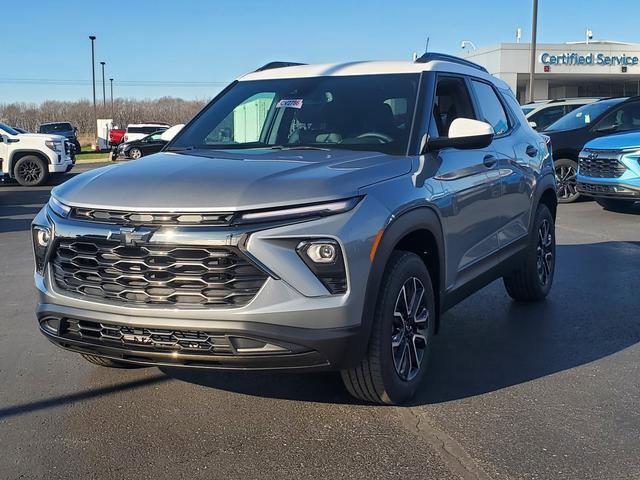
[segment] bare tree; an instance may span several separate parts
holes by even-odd
[[[81,134],[92,135],[95,130],[92,103],[88,100],[70,101],[45,101],[39,104],[21,102],[0,104],[0,121],[15,126],[34,132],[42,122],[68,121],[75,125]],[[123,128],[129,123],[162,122],[170,124],[185,123],[207,104],[205,100],[186,100],[170,97],[164,97],[156,100],[139,100],[119,98],[114,99],[113,112],[113,118],[114,124]],[[111,103],[105,107],[99,106],[98,111],[98,118],[112,118]]]

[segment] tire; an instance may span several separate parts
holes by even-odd
[[[87,354],[80,354],[84,359],[93,364],[104,367],[111,368],[134,369],[143,367],[143,366],[135,364],[125,362],[121,362],[116,360],[111,359]]]
[[[81,153],[81,145],[77,140],[74,142],[75,150],[76,155]]]
[[[516,301],[530,302],[543,300],[548,294],[552,285],[555,271],[556,249],[554,220],[547,206],[541,203],[537,209],[534,227],[530,235],[529,244],[522,262],[518,269],[508,276],[503,277],[503,281],[508,294]]]
[[[397,250],[392,255],[385,269],[375,309],[371,335],[366,353],[360,364],[353,368],[341,371],[343,382],[351,395],[366,402],[386,404],[400,404],[412,398],[425,376],[435,329],[436,310],[433,289],[429,273],[422,259],[416,254]]]
[[[569,159],[561,159],[554,162],[554,166],[557,184],[558,203],[572,203],[578,200],[581,196],[577,189],[577,181],[576,177],[578,168],[577,162]]]
[[[26,155],[18,160],[14,168],[14,175],[19,184],[23,186],[39,186],[44,184],[47,180],[49,175],[47,163],[39,157],[34,155]]]
[[[140,150],[137,148],[132,148],[128,153],[129,158],[134,159],[134,160],[137,159],[141,158],[143,156],[141,150]]]
[[[626,211],[631,209],[635,202],[635,200],[620,199],[610,198],[595,198],[596,202],[606,210],[613,211]]]

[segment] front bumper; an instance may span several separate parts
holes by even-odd
[[[58,155],[58,158],[53,163],[49,163],[48,168],[50,173],[65,173],[71,170],[75,164],[75,158],[69,155],[64,154],[62,155]]]
[[[362,336],[358,327],[327,329],[308,329],[247,322],[217,322],[215,329],[201,330],[176,330],[184,327],[160,328],[142,326],[146,320],[68,308],[53,305],[39,304],[37,314],[41,333],[55,345],[74,352],[94,355],[135,364],[233,370],[321,370],[338,369],[353,365],[359,360],[355,356]],[[85,324],[89,330],[97,325],[105,332],[123,331],[130,332],[119,338],[107,338],[109,333],[79,336],[70,325]],[[165,319],[168,324],[180,325],[184,323],[181,319]],[[216,342],[204,340],[205,344],[187,338],[215,338]],[[187,348],[174,348],[174,343],[185,343]],[[172,342],[161,343],[172,333]],[[57,330],[49,328],[50,323],[55,323]]]
[[[242,249],[269,273],[267,280],[248,304],[231,308],[177,308],[169,306],[135,306],[122,302],[97,300],[63,290],[56,284],[51,265],[47,264],[44,275],[34,274],[40,298],[37,314],[42,333],[54,343],[66,349],[135,363],[231,369],[341,369],[355,365],[365,351],[368,338],[361,327],[367,281],[371,267],[368,254],[378,226],[387,218],[377,202],[362,201],[353,211],[315,220],[242,231],[225,228],[184,227],[158,228],[149,241],[163,244],[170,240],[177,245],[242,245]],[[328,238],[336,240],[343,251],[347,276],[347,290],[345,294],[331,295],[291,246],[295,246],[303,239]],[[240,337],[285,348],[247,354],[237,351],[231,342],[231,351],[192,352],[181,350],[173,351],[152,347],[149,337],[156,330],[186,332],[199,332],[228,339]],[[108,237],[113,230],[119,231],[119,226],[59,218],[45,208],[34,220],[35,224],[49,224],[53,229],[55,239],[89,235]],[[67,322],[92,322],[127,329],[140,337],[139,343],[104,341],[100,339],[69,335],[63,325]],[[58,332],[41,326],[47,319],[56,319],[63,326]],[[354,224],[364,225],[354,229]]]

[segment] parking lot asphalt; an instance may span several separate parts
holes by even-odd
[[[359,404],[346,395],[337,374],[294,375],[257,373],[225,373],[151,368],[112,370],[91,365],[74,354],[56,348],[37,332],[34,311],[36,300],[32,279],[33,263],[28,229],[31,219],[47,199],[50,187],[29,189],[0,184],[0,478],[90,479],[151,478],[258,478],[589,479],[640,479],[640,211],[619,213],[604,211],[593,201],[560,206],[557,223],[558,245],[555,283],[548,301],[530,306],[512,302],[498,281],[448,311],[433,348],[429,377],[412,406],[384,407]]]

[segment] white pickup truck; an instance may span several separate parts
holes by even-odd
[[[70,144],[63,136],[47,134],[41,134],[21,133],[7,125],[0,123],[0,173],[6,178],[13,178],[20,184],[24,186],[36,186],[44,184],[51,174],[68,172],[73,166],[75,161]]]

